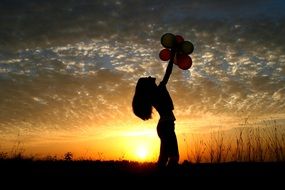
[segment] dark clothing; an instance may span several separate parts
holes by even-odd
[[[161,84],[159,84],[157,90],[157,95],[153,104],[154,108],[158,111],[159,114],[161,119],[166,120],[175,120],[174,114],[173,114],[172,110],[174,109],[173,102],[167,89],[165,85]]]

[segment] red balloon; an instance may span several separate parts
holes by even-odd
[[[176,40],[176,44],[180,44],[185,41],[184,40],[184,39],[181,35],[177,35],[175,36]]]
[[[180,54],[177,54],[176,57],[176,63],[180,69],[185,70],[189,69],[190,67],[191,69],[192,64],[192,60],[190,56],[184,53]]]
[[[159,54],[160,59],[164,61],[168,61],[170,59],[171,55],[171,53],[169,49],[165,48],[166,49],[162,49]]]

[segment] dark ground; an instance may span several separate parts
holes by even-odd
[[[136,183],[137,188],[147,185],[151,181],[156,182],[159,186],[163,185],[179,183],[180,184],[188,184],[190,187],[193,183],[200,186],[215,185],[223,185],[227,183],[231,183],[229,187],[233,187],[240,186],[249,182],[256,187],[264,185],[269,185],[270,187],[282,185],[282,183],[285,179],[285,162],[235,162],[215,164],[206,163],[196,164],[185,162],[176,168],[170,169],[158,169],[154,163],[141,163],[125,161],[45,161],[23,160],[0,160],[1,178],[1,182],[8,182],[10,187],[21,184],[26,184],[26,185],[38,183],[45,184],[47,187],[55,182],[68,185],[75,183],[84,185],[91,184],[94,186],[101,184],[105,186],[128,186],[128,184]]]

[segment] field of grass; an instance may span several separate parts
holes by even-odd
[[[0,160],[1,175],[0,180],[3,187],[27,189],[33,188],[38,189],[44,188],[51,189],[58,188],[69,189],[77,187],[79,189],[107,189],[111,188],[122,189],[157,189],[172,188],[176,189],[187,188],[221,188],[225,187],[226,189],[237,188],[263,188],[276,189],[283,185],[285,166],[285,162],[235,162],[213,163],[194,163],[185,162],[181,164],[176,168],[158,169],[154,163],[142,163],[126,161],[92,161],[88,160],[74,161],[59,160],[55,161],[41,160]]]
[[[47,160],[34,160],[24,159],[20,160],[12,159],[0,160],[1,176],[2,174],[6,178],[21,178],[28,177],[32,179],[43,178],[71,178],[69,179],[91,178],[96,179],[101,178],[156,178],[162,177],[181,178],[187,178],[191,179],[199,177],[209,177],[218,179],[221,178],[249,178],[266,177],[268,178],[284,176],[285,166],[285,162],[238,162],[212,163],[203,163],[195,164],[185,161],[176,168],[167,168],[161,169],[157,168],[155,163],[149,162],[142,163],[130,161],[95,161],[87,160],[73,161],[59,160],[55,161]]]
[[[235,162],[285,162],[285,126],[277,123],[275,120],[264,122],[263,127],[258,126],[252,127],[255,124],[245,122],[241,127],[227,131],[214,131],[208,134],[196,135],[185,137],[184,140],[187,146],[187,160],[193,163],[212,163]]]

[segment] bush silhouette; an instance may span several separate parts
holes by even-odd
[[[64,155],[64,160],[67,161],[72,161],[73,157],[73,154],[70,152],[66,152]]]

